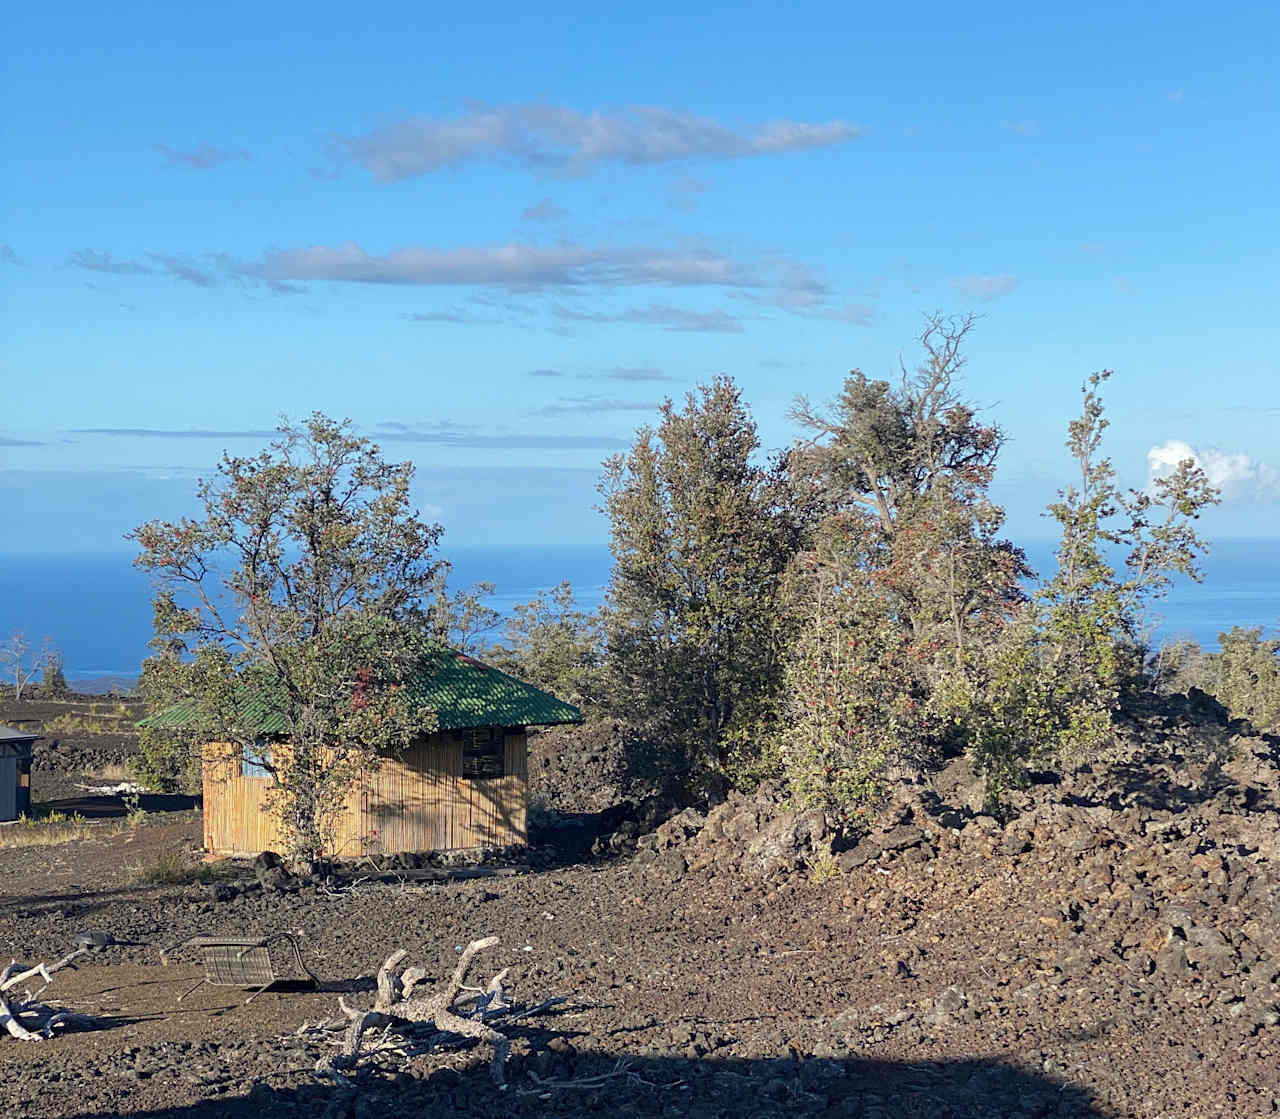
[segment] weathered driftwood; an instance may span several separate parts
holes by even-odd
[[[71,1013],[54,1004],[39,1002],[38,997],[52,981],[52,975],[65,967],[74,967],[74,960],[87,953],[89,949],[81,947],[53,964],[41,963],[25,969],[12,960],[0,975],[0,1025],[10,1036],[23,1041],[38,1041],[50,1038],[55,1028],[68,1026],[89,1027],[95,1024],[92,1017]],[[37,977],[43,980],[44,985],[33,994],[28,988],[21,997],[13,992],[17,985]]]
[[[343,1071],[353,1069],[361,1058],[388,1051],[404,1059],[430,1049],[450,1035],[489,1043],[493,1050],[489,1071],[497,1085],[505,1084],[505,1066],[510,1047],[509,1039],[487,1023],[495,1019],[513,1021],[549,1010],[566,1000],[554,997],[530,1009],[518,1010],[507,999],[502,985],[509,969],[503,969],[482,988],[465,986],[466,975],[477,953],[498,943],[498,938],[493,936],[473,941],[464,948],[450,979],[436,994],[415,997],[415,991],[427,975],[421,967],[403,967],[408,952],[397,949],[383,964],[377,976],[378,994],[372,1010],[355,1010],[340,998],[339,1005],[347,1022],[338,1054],[319,1060],[315,1071],[343,1083],[348,1083]],[[438,1032],[430,1038],[413,1037],[412,1029],[430,1023]],[[327,1022],[303,1029],[328,1035],[333,1027]],[[469,1003],[465,1013],[459,1012],[459,1002]]]

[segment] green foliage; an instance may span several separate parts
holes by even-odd
[[[630,454],[608,460],[601,488],[610,522],[614,565],[604,616],[608,701],[614,714],[638,725],[653,741],[681,749],[694,787],[706,789],[732,779],[729,764],[750,764],[758,728],[781,684],[781,645],[775,595],[796,542],[796,530],[779,497],[780,476],[754,462],[760,446],[754,424],[732,380],[720,378],[687,396],[683,410],[666,401],[657,429],[642,429]]]
[[[860,568],[839,564],[832,555],[807,555],[795,564],[786,584],[785,604],[805,622],[797,626],[787,651],[785,680],[788,705],[780,730],[781,761],[794,796],[803,804],[821,805],[830,817],[849,825],[867,803],[877,798],[889,763],[913,757],[926,740],[925,692],[912,656],[910,636],[885,607],[886,601]]]
[[[1112,695],[1089,673],[1064,673],[1053,647],[1037,624],[1034,611],[1027,609],[1004,629],[987,653],[981,676],[976,682],[953,678],[944,682],[934,696],[934,709],[951,720],[955,740],[963,742],[977,772],[986,778],[986,809],[999,815],[1007,792],[1026,786],[1030,769],[1054,766],[1097,748],[1110,735]]]
[[[592,714],[601,707],[603,700],[601,669],[603,658],[602,630],[599,616],[578,609],[571,584],[564,580],[549,593],[540,591],[530,602],[517,603],[505,625],[502,642],[490,649],[492,664]]]
[[[1184,640],[1166,643],[1160,650],[1155,663],[1155,683],[1164,693],[1185,693],[1195,686],[1211,695],[1227,708],[1232,718],[1245,718],[1260,732],[1280,732],[1280,636],[1266,637],[1263,627],[1235,627],[1219,635],[1220,652],[1206,653],[1195,642]]]
[[[39,688],[39,693],[42,698],[51,699],[63,698],[71,692],[65,676],[63,654],[55,648],[50,648],[44,660]]]
[[[173,757],[164,759],[160,735],[148,737],[142,765],[163,783],[183,781],[195,739],[254,748],[263,709],[282,717],[287,748],[272,751],[270,799],[293,857],[313,858],[321,854],[335,813],[360,772],[434,727],[434,716],[411,714],[402,684],[423,656],[428,621],[425,603],[437,586],[438,564],[430,557],[441,530],[418,519],[408,502],[412,465],[386,463],[375,444],[351,434],[350,426],[316,414],[299,427],[282,421],[279,439],[249,459],[224,456],[213,479],[199,482],[202,518],[143,524],[130,535],[141,547],[135,565],[156,578],[154,656],[143,666],[143,692],[153,712],[179,700],[191,700],[199,725],[171,738]]]
[[[794,791],[804,803],[821,803],[833,815],[849,818],[878,793],[882,776],[890,764],[927,765],[982,686],[988,655],[1023,598],[1018,579],[1028,573],[1023,552],[999,537],[1005,514],[987,495],[1004,437],[998,428],[983,423],[955,390],[964,361],[960,346],[975,320],[929,317],[922,332],[923,362],[896,387],[855,371],[846,380],[842,394],[827,413],[818,413],[802,398],[792,415],[815,434],[792,458],[815,521],[812,547],[792,566],[786,606],[794,617],[786,670],[790,710],[783,731],[784,766]]]
[[[130,828],[135,829],[146,823],[148,816],[147,810],[141,807],[139,793],[133,792],[122,796],[122,801],[126,809],[126,822]]]
[[[1028,615],[1001,640],[982,686],[954,707],[980,771],[987,775],[989,800],[996,803],[1004,790],[1024,783],[1028,766],[1061,762],[1094,754],[1112,741],[1111,718],[1123,689],[1137,685],[1139,674],[1138,637],[1144,605],[1166,593],[1176,572],[1199,580],[1198,560],[1205,547],[1192,528],[1201,510],[1218,499],[1201,470],[1190,459],[1154,483],[1150,492],[1120,491],[1110,460],[1099,456],[1107,423],[1099,389],[1110,373],[1093,374],[1084,386],[1082,415],[1069,424],[1067,446],[1079,468],[1079,484],[1065,487],[1048,510],[1061,529],[1056,572],[1041,588]],[[1108,559],[1108,550],[1124,549],[1123,568],[1118,572]]]
[[[1212,686],[1206,689],[1228,708],[1233,718],[1247,718],[1259,731],[1272,732],[1280,730],[1280,637],[1265,637],[1262,627],[1234,627],[1229,631],[1219,635],[1221,652],[1212,659]]]
[[[160,730],[143,726],[139,732],[137,752],[128,759],[129,774],[140,784],[160,792],[196,795],[201,791],[201,735],[192,731]],[[153,682],[150,678],[156,676],[158,667],[154,657],[143,663],[142,674],[143,686],[150,710],[159,710],[178,699],[186,698],[177,681]]]
[[[446,580],[443,571],[438,578],[438,585],[430,611],[431,628],[439,640],[462,653],[470,654],[480,651],[482,636],[494,630],[501,621],[500,613],[485,603],[484,599],[492,597],[496,588],[492,582],[478,582],[467,591],[460,591],[450,595],[447,590]]]

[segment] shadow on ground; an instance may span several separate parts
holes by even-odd
[[[492,1117],[533,1117],[547,1114],[720,1117],[735,1119],[779,1119],[798,1116],[826,1119],[1039,1119],[1043,1117],[1108,1116],[1081,1088],[984,1060],[930,1061],[915,1063],[828,1059],[696,1060],[631,1057],[582,1052],[547,1065],[537,1053],[511,1068],[510,1084],[499,1090],[481,1064],[467,1070],[440,1069],[428,1077],[363,1075],[350,1089],[322,1083],[280,1088],[257,1082],[245,1093],[242,1085],[228,1085],[223,1095],[187,1106],[109,1113],[139,1119],[263,1119],[267,1117],[322,1116],[333,1119],[459,1114]],[[107,1119],[107,1112],[82,1112],[76,1119]]]
[[[39,802],[35,807],[43,814],[56,812],[68,815],[79,815],[86,819],[121,818],[127,816],[133,805],[127,805],[119,795],[84,795]],[[138,795],[136,807],[147,813],[162,813],[186,811],[197,808],[201,802],[197,797],[169,794],[143,793]]]

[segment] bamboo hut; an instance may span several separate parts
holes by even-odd
[[[527,842],[527,727],[582,722],[581,711],[553,696],[466,655],[451,650],[434,655],[407,684],[414,707],[435,710],[438,730],[402,752],[387,755],[355,782],[331,823],[330,854],[340,857],[517,845]],[[263,707],[254,719],[261,736],[249,747],[212,742],[204,744],[202,772],[204,847],[214,855],[250,855],[280,847],[279,826],[269,804],[272,759],[288,748],[281,716]],[[176,730],[193,725],[194,710],[180,704],[151,716],[140,725]]]

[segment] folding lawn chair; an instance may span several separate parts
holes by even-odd
[[[284,978],[278,965],[282,951],[279,947],[273,956],[272,946],[283,942],[287,944],[296,967],[306,978],[300,981],[313,989],[320,981],[304,964],[297,941],[289,932],[280,932],[264,936],[244,938],[202,935],[187,938],[161,951],[161,961],[167,966],[171,953],[186,945],[202,951],[205,974],[196,984],[179,996],[179,1003],[203,984],[258,988],[245,1002],[250,1002],[265,990]]]

